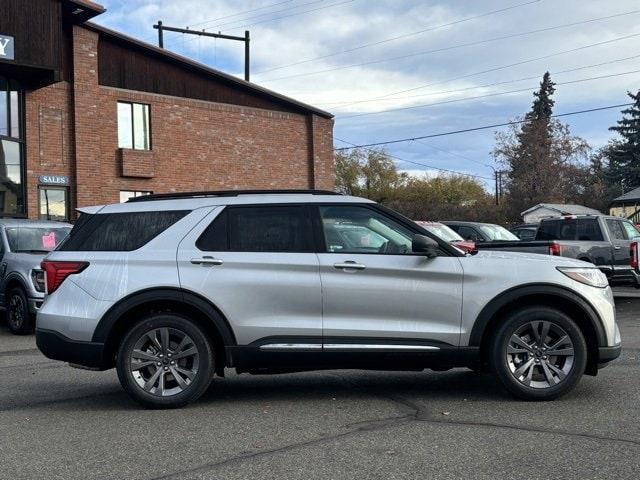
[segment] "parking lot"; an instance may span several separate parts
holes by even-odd
[[[230,374],[224,379],[216,379],[202,400],[182,410],[152,411],[139,409],[121,390],[114,371],[96,372],[76,370],[42,357],[36,349],[33,336],[17,337],[0,328],[0,370],[3,386],[0,392],[0,479],[138,478],[142,479],[257,478],[516,478],[637,478],[640,459],[640,299],[621,298],[616,301],[624,345],[622,356],[596,377],[584,377],[575,392],[553,403],[530,403],[511,400],[487,374],[479,376],[467,370],[415,373],[336,371],[260,377]]]

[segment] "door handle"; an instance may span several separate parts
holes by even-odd
[[[222,265],[223,261],[222,260],[207,256],[200,258],[193,258],[191,259],[191,263],[197,265]]]
[[[621,248],[621,246],[619,245],[615,245],[614,248],[616,250],[620,250]]]
[[[363,264],[360,264],[353,261],[346,261],[342,263],[335,263],[333,268],[340,269],[363,270],[367,267]]]

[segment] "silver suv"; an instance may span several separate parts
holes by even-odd
[[[128,203],[86,208],[66,241],[43,261],[48,294],[37,318],[37,345],[47,357],[87,368],[102,370],[115,367],[123,388],[136,400],[147,407],[178,407],[197,399],[208,387],[214,374],[223,376],[226,368],[235,368],[238,373],[278,373],[319,369],[353,368],[411,370],[468,367],[478,371],[492,369],[509,392],[526,399],[550,400],[572,389],[584,373],[595,375],[599,367],[619,356],[621,348],[612,295],[605,276],[592,265],[567,258],[507,252],[482,252],[470,256],[437,238],[413,222],[369,200],[319,191],[239,191],[190,194],[162,194],[132,199]]]
[[[44,273],[40,268],[41,260],[66,237],[72,228],[71,224],[54,221],[41,221],[22,219],[0,219],[0,307],[5,308],[7,325],[10,331],[15,334],[23,334],[32,333],[35,325],[35,316],[36,312],[43,302],[45,289]]]

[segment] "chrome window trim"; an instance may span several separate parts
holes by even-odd
[[[322,344],[311,344],[299,343],[301,344],[293,343],[275,343],[273,344],[266,344],[260,346],[260,350],[267,351],[290,350],[322,350]]]

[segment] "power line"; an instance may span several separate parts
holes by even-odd
[[[417,165],[444,172],[460,175],[483,179],[488,180],[493,180],[493,178],[486,177],[479,175],[466,173],[430,165],[405,159],[385,152],[386,155],[399,161]],[[334,149],[334,151],[338,151],[356,148],[362,148],[366,150],[371,152],[375,152],[375,150],[366,146],[358,146],[348,141],[335,137],[334,139],[349,145],[354,145],[351,147],[349,147]]]
[[[333,150],[339,151],[348,150],[354,148],[366,148],[412,141],[445,136],[482,130],[525,123],[530,120],[522,119],[524,120],[517,120],[501,123],[469,128],[414,137],[372,143],[359,145],[354,145],[351,147],[344,147],[335,149]],[[556,118],[599,111],[630,106],[634,103],[623,103],[625,104],[620,104],[594,108],[560,114],[552,115],[551,118]]]
[[[372,98],[367,100],[383,99],[400,94],[414,91],[430,87],[436,85],[446,83],[500,70],[529,63],[583,50],[590,48],[620,41],[635,37],[640,36],[640,32],[604,41],[585,45],[571,49],[557,52],[539,57],[532,58],[479,71],[443,80],[437,81],[411,88],[389,93],[381,96]],[[343,106],[350,106],[362,102],[362,100],[346,104]]]
[[[287,0],[278,2],[250,10],[240,12],[233,14],[227,15],[213,19],[211,19],[189,25],[186,27],[191,28],[197,26],[201,26],[221,20],[238,16],[245,14],[250,13],[280,5],[292,2],[296,0]]]
[[[559,25],[510,34],[477,41],[460,44],[398,56],[334,67],[326,69],[310,72],[306,72],[279,77],[273,77],[262,80],[262,82],[269,82],[292,78],[317,75],[350,68],[365,66],[383,63],[426,55],[434,53],[439,53],[452,50],[471,46],[475,46],[502,40],[514,38],[576,26],[628,15],[640,13],[640,10],[639,10],[612,15]]]
[[[265,13],[254,16],[249,17],[228,22],[216,25],[209,28],[216,28],[225,27],[229,25],[237,24],[238,22],[253,21],[266,16],[272,15],[289,11],[307,6],[325,2],[325,0],[316,0],[301,4],[292,6],[288,8]],[[241,26],[229,27],[228,29],[240,28],[242,25]],[[303,12],[295,12],[298,14]]]
[[[374,112],[368,112],[343,116],[337,116],[338,119],[346,119],[380,114],[399,111],[422,108],[479,99],[518,93],[529,92],[538,87],[534,86],[532,87],[500,92],[491,93],[477,96],[460,98],[425,104],[387,109]],[[640,73],[640,69],[630,71],[592,77],[563,82],[556,83],[556,85],[566,85],[584,82],[633,74],[636,73]]]
[[[335,56],[382,44],[436,30],[461,23],[510,10],[535,3],[537,3],[542,0],[533,0],[503,8],[456,20],[448,23],[442,24],[417,31],[397,36],[347,49],[307,59],[284,65],[273,67],[269,69],[258,71],[257,74],[265,73],[281,69]]]
[[[343,1],[334,3],[315,8],[278,17],[265,19],[263,20],[247,24],[230,27],[225,30],[245,29],[253,26],[267,22],[275,21],[291,17],[314,12],[332,7],[354,2],[356,0],[345,0]],[[320,1],[311,2],[294,7],[292,8],[298,8],[302,6],[317,3],[325,0],[318,0]],[[222,24],[217,26],[212,27],[209,29],[220,27],[229,24]],[[182,43],[188,43],[195,40],[192,39]],[[277,12],[269,12],[268,15],[272,14]],[[291,9],[289,9],[282,11],[287,11]],[[239,20],[244,22],[246,20]],[[237,23],[235,22],[229,22],[232,23]]]
[[[471,158],[442,148],[426,143],[420,140],[415,140],[414,142],[442,152],[446,154],[458,157],[468,161],[470,161],[482,166],[492,168],[494,167]]]
[[[367,99],[354,102],[315,102],[321,105],[326,106],[334,105],[339,107],[340,106],[352,105],[358,103],[364,103],[384,101],[393,101],[397,100],[440,95],[480,89],[490,87],[516,83],[528,80],[539,79],[540,75],[524,77],[516,79],[490,83],[474,86],[456,89],[439,91],[423,94],[410,95],[399,97],[381,98]],[[640,58],[640,54],[631,56],[594,64],[568,69],[549,72],[553,76],[601,66],[625,61]]]

